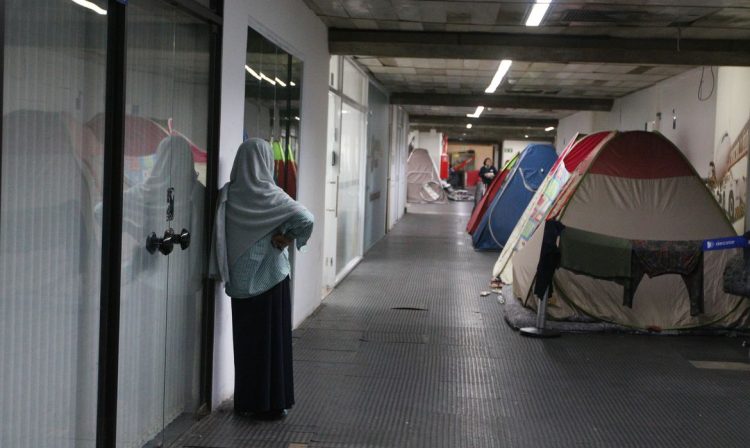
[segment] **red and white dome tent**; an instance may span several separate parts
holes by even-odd
[[[660,134],[641,131],[618,132],[613,130],[579,162],[547,213],[547,220],[556,219],[568,227],[625,240],[694,241],[737,235],[730,222],[692,166],[676,146]],[[631,308],[623,305],[623,286],[615,282],[574,273],[562,268],[557,270],[553,279],[553,293],[547,311],[553,319],[570,320],[586,317],[639,329],[683,330],[704,327],[747,327],[750,323],[750,300],[724,293],[722,285],[723,271],[729,258],[737,254],[737,250],[707,252],[703,253],[703,313],[692,315],[686,284],[679,275],[670,274],[653,277],[644,276],[637,288]],[[533,297],[533,288],[544,226],[540,224],[524,248],[513,255],[513,292],[526,306],[535,307],[537,302]]]

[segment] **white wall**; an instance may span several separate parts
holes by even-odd
[[[443,134],[434,130],[427,132],[420,131],[411,134],[416,137],[413,142],[414,148],[422,148],[427,150],[431,157],[434,165],[439,171],[440,161],[440,157],[442,153],[443,139]]]
[[[716,104],[716,92],[704,101],[698,100],[698,91],[702,72],[699,67],[656,84],[650,87],[616,100],[611,112],[580,112],[560,120],[558,128],[557,150],[562,150],[576,132],[589,133],[602,130],[658,130],[679,147],[694,166],[700,175],[704,177],[708,174],[709,164],[713,157]],[[712,81],[710,71],[706,68],[704,83],[704,97],[710,93]],[[675,129],[672,128],[673,109],[677,120]],[[657,112],[661,112],[661,121],[657,117]]]
[[[301,126],[298,190],[299,201],[315,215],[317,223],[307,251],[295,256],[293,286],[294,295],[293,322],[295,327],[314,311],[320,302],[323,250],[322,244],[323,238],[324,195],[328,91],[328,70],[327,29],[318,17],[300,0],[225,0],[223,38],[220,152],[219,183],[227,182],[236,151],[242,142],[245,74],[244,68],[248,25],[304,62],[302,87]],[[234,372],[232,354],[231,310],[229,298],[224,294],[223,288],[219,288],[216,295],[213,400],[215,406],[233,395]]]
[[[718,71],[718,79],[716,95],[715,133],[712,147],[717,148],[715,156],[717,174],[721,176],[726,168],[726,163],[729,147],[722,144],[722,137],[728,132],[730,142],[734,141],[750,117],[750,67],[720,67]]]
[[[749,141],[740,139],[740,133],[750,120],[750,67],[721,67],[718,71],[718,80],[716,90],[716,109],[713,159],[716,165],[716,175],[720,181],[729,174],[734,181],[722,182],[725,188],[729,186],[734,192],[735,198],[740,197],[739,201],[746,204],[750,193],[746,182],[750,174],[746,156],[733,166],[729,167],[730,152],[732,148],[740,153],[748,151]],[[736,230],[740,233],[748,229],[747,211],[744,216],[740,213],[732,219]],[[735,143],[740,141],[739,149]]]

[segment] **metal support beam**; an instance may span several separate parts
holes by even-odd
[[[489,59],[494,60],[509,59],[530,62],[575,62],[684,65],[713,65],[750,66],[750,40],[700,39],[664,39],[620,38],[601,36],[582,36],[560,35],[441,32],[388,31],[330,29],[329,34],[329,49],[332,54],[395,57],[465,59]]]
[[[613,105],[613,99],[591,98],[569,98],[546,96],[500,95],[461,95],[418,93],[398,92],[392,94],[390,98],[391,104],[401,105],[441,106],[464,107],[474,107],[481,106],[497,108],[530,109],[557,110],[577,110],[610,111]]]
[[[443,126],[439,127],[420,125],[410,125],[410,130],[428,131],[435,129],[447,135],[451,139],[457,139],[462,138],[468,141],[480,140],[487,141],[518,140],[553,141],[555,138],[555,132],[524,131],[479,129],[473,128],[470,130],[460,126]]]
[[[458,116],[411,115],[409,118],[410,124],[418,124],[439,126],[442,125],[464,125],[471,122],[475,127],[517,128],[537,128],[558,127],[558,119],[530,118],[504,117],[502,116],[482,116],[478,118],[474,118]]]

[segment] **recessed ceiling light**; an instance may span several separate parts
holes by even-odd
[[[470,129],[474,126],[470,123],[468,123],[466,126],[467,129]]]
[[[261,72],[260,71],[260,75],[262,79],[266,81],[272,85],[276,85],[276,82],[268,77],[268,76]]]
[[[102,15],[106,15],[107,11],[90,1],[84,0],[72,0],[73,2],[98,14]]]
[[[262,76],[256,72],[250,67],[247,65],[246,64],[245,68],[248,73],[252,76],[258,80],[262,80]]]
[[[487,93],[494,93],[501,83],[503,79],[509,70],[512,64],[512,60],[505,59],[501,61],[499,66],[490,84],[485,91]]]
[[[549,132],[555,129],[555,127],[554,126],[551,126],[544,129],[546,130],[544,131]]]
[[[528,139],[530,137],[528,135],[524,135],[524,138]]]
[[[478,106],[475,111],[475,112],[471,114],[467,114],[466,116],[470,118],[478,118],[484,110],[485,109],[484,106]]]
[[[543,19],[546,14],[552,0],[537,0],[533,7],[526,21],[525,25],[528,27],[535,27],[540,25]]]

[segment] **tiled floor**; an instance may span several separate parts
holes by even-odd
[[[202,420],[178,441],[180,447],[696,447],[750,447],[750,371],[726,367],[748,364],[748,353],[739,339],[724,338],[611,335],[567,335],[555,340],[531,340],[520,337],[505,324],[496,296],[480,297],[496,254],[474,252],[463,230],[470,204],[416,206],[327,299],[321,308],[295,332],[295,372],[297,404],[282,422],[261,423],[234,416],[230,411],[218,411]]]

